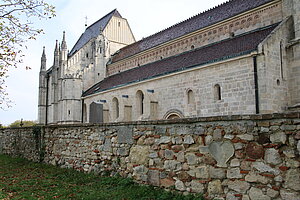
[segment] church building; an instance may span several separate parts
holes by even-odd
[[[46,70],[46,57],[44,49],[41,59],[41,64],[39,84],[39,105],[38,118],[40,124],[60,124],[117,122],[215,116],[232,115],[277,113],[299,111],[300,105],[300,7],[299,0],[230,0],[224,3],[165,29],[141,40],[136,41],[128,23],[116,9],[112,11],[88,27],[70,51],[68,51],[65,33],[60,44],[56,41],[53,66]]]

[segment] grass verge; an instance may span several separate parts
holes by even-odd
[[[131,179],[119,177],[104,177],[92,174],[87,174],[68,169],[63,169],[56,167],[39,163],[35,163],[19,158],[14,158],[4,155],[0,155],[0,199],[26,199],[30,200],[37,199],[81,199],[94,200],[98,199],[123,200],[173,200],[198,200],[202,199],[200,195],[197,196],[191,195],[184,196],[178,193],[167,192],[162,189],[155,188],[151,186],[139,185],[133,182]]]

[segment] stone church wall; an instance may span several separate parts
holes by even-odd
[[[210,199],[216,198],[227,199],[258,199],[299,200],[300,194],[300,113],[284,114],[252,115],[181,119],[169,121],[157,121],[103,124],[104,125],[70,125],[50,126],[38,128],[0,129],[0,153],[23,157],[36,161],[42,160],[43,162],[85,172],[89,172],[119,174],[126,177],[131,177],[138,182],[176,190],[183,192],[200,192]]]
[[[88,108],[91,102],[105,100],[104,109],[108,111],[109,115],[107,118],[110,121],[131,121],[145,119],[164,119],[167,113],[173,110],[176,110],[186,117],[193,117],[198,116],[202,117],[216,115],[249,114],[255,114],[255,103],[253,65],[253,58],[250,56],[245,56],[193,68],[192,70],[188,70],[134,83],[99,93],[84,99],[84,104],[85,102]],[[142,116],[138,114],[136,95],[138,91],[142,91],[145,96],[144,103],[144,112]],[[113,116],[113,99],[118,98],[120,114],[116,120]],[[214,94],[214,87],[217,83],[221,89],[221,100],[215,99]],[[157,112],[154,118],[152,115],[151,110],[151,102],[157,102]],[[189,104],[187,98],[188,91],[192,91],[194,95],[194,102]],[[124,117],[129,115],[125,111],[126,106],[131,106],[131,120]],[[87,116],[89,116],[89,109],[87,109]]]

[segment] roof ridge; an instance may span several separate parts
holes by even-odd
[[[121,16],[119,12],[118,12],[116,8],[110,12],[98,20],[96,21],[92,24],[86,28],[86,30],[93,26],[94,25],[108,16],[111,15],[112,18],[113,15],[112,14],[116,12]],[[104,28],[103,26],[102,28]]]
[[[179,22],[172,25],[166,28],[162,29],[162,30],[148,36],[138,41],[137,42],[141,41],[142,40],[144,40],[160,33],[174,27],[179,25],[192,19],[199,16],[212,10],[222,6],[225,4],[229,3],[233,1],[236,1],[234,0],[228,0],[218,5],[203,11],[192,16]]]
[[[114,54],[113,62],[116,62],[125,58],[133,55],[142,51],[156,46],[179,37],[185,34],[190,33],[196,30],[201,29],[210,25],[216,23],[234,16],[240,13],[263,5],[267,3],[276,0],[261,0],[252,2],[252,0],[226,0],[224,2],[199,13],[164,29],[146,37],[144,37],[136,42],[121,48],[119,54]],[[222,12],[227,9],[231,9],[232,10],[229,14],[225,14],[221,16],[217,14]],[[176,35],[172,33],[176,31]],[[237,6],[240,7],[240,9],[237,9]],[[134,48],[135,50],[130,51]]]

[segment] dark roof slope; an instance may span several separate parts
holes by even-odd
[[[81,48],[87,43],[89,42],[89,40],[93,38],[98,36],[100,33],[100,26],[103,31],[105,28],[112,16],[116,16],[122,18],[122,17],[118,11],[116,10],[118,9],[115,9],[109,13],[88,27],[87,27],[85,31],[80,37],[72,49],[69,54],[69,56],[71,56],[77,51]]]
[[[274,0],[229,0],[231,1],[222,4],[214,8],[199,14],[184,21],[180,23],[174,25],[168,28],[148,37],[125,47],[120,50],[118,54],[114,55],[111,62],[116,62],[120,60],[140,52],[176,38],[216,23],[224,20],[239,14],[257,7],[272,1]]]
[[[215,62],[218,61],[249,53],[257,49],[258,44],[264,40],[268,35],[277,25],[273,25],[262,29],[260,29],[252,32],[237,36],[233,38],[221,41],[220,42],[205,46],[195,50],[180,54],[180,55],[171,57],[122,72],[111,76],[106,78],[100,82],[96,84],[89,89],[83,93],[83,97],[96,93],[110,89],[128,84],[144,80],[175,72],[184,70],[193,67]]]

